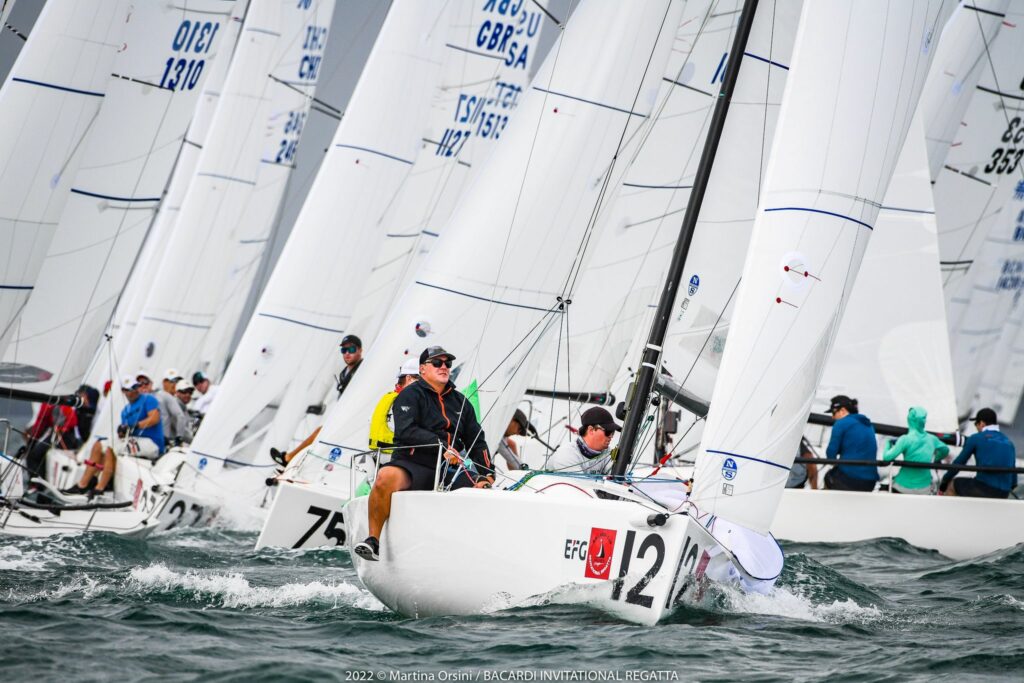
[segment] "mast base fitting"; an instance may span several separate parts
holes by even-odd
[[[669,516],[667,513],[655,513],[657,514],[652,514],[647,517],[647,524],[651,527],[657,527],[664,526],[668,520]]]

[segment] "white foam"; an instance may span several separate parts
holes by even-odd
[[[103,584],[87,575],[80,575],[66,582],[58,584],[54,589],[34,592],[21,599],[27,602],[58,600],[70,595],[78,593],[84,598],[88,599],[106,592],[111,586],[107,584]],[[15,600],[13,589],[9,594],[9,599]]]
[[[178,573],[161,564],[132,568],[128,580],[129,586],[142,590],[158,590],[181,589],[192,592],[196,598],[213,598],[221,606],[231,608],[282,607],[321,602],[333,602],[334,606],[353,606],[364,610],[383,611],[385,607],[366,591],[347,583],[324,583],[317,581],[303,584],[293,583],[275,587],[252,586],[242,574],[199,574],[194,572]]]
[[[864,623],[880,619],[883,613],[875,607],[858,605],[853,599],[835,600],[830,603],[815,604],[808,598],[785,588],[776,587],[766,594],[749,593],[731,588],[721,588],[722,594],[726,597],[728,610],[732,612],[771,615],[816,622],[841,623]]]
[[[32,554],[27,554],[17,547],[9,546],[0,547],[0,570],[17,570],[38,571],[45,568],[44,563]]]

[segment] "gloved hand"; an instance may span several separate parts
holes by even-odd
[[[127,436],[128,432],[128,425],[119,425],[117,428],[117,434],[119,438],[123,439]]]

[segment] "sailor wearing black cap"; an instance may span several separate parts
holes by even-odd
[[[368,508],[370,537],[355,546],[354,551],[365,560],[378,560],[380,534],[390,514],[392,493],[405,490],[433,490],[439,452],[448,462],[450,475],[444,480],[454,488],[468,486],[485,487],[493,483],[493,470],[484,434],[477,420],[474,407],[462,393],[458,392],[450,377],[454,355],[439,346],[425,348],[419,357],[419,373],[421,381],[414,382],[399,393],[393,404],[395,444],[391,461],[381,466],[370,494]]]
[[[340,349],[345,366],[336,378],[336,387],[339,397],[343,394],[363,359],[362,354],[362,343],[360,338],[353,334],[348,334],[341,340]]]
[[[868,492],[873,491],[879,478],[877,468],[873,466],[858,466],[841,464],[842,459],[853,460],[875,460],[877,453],[877,442],[874,427],[867,417],[859,413],[857,400],[843,395],[837,395],[831,399],[830,412],[834,420],[829,443],[826,450],[828,459],[840,459],[840,464],[834,466],[825,474],[825,485],[826,489]]]
[[[615,431],[621,431],[621,427],[616,424],[611,414],[604,408],[595,406],[582,413],[578,437],[573,441],[562,445],[550,456],[545,466],[546,470],[565,472],[572,471],[594,473],[601,473],[606,470],[610,459],[609,447]]]
[[[1016,456],[1014,444],[999,430],[996,413],[990,408],[982,408],[971,420],[979,431],[966,439],[960,455],[955,459],[954,464],[965,465],[973,455],[978,466],[1015,468]],[[956,470],[949,470],[940,481],[939,490],[945,495],[994,498],[1007,498],[1018,482],[1018,474],[1011,473],[978,472],[975,477],[955,477]]]

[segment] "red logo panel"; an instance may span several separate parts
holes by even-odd
[[[585,573],[586,578],[602,579],[606,580],[609,578],[617,531],[598,528],[592,528],[588,546]]]

